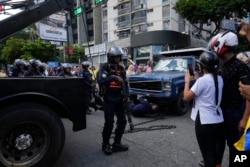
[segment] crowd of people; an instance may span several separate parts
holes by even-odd
[[[16,59],[11,67],[7,70],[3,68],[0,73],[0,77],[47,77],[52,76],[57,77],[80,77],[84,78],[85,85],[89,88],[84,92],[85,94],[86,99],[85,103],[88,104],[86,110],[86,114],[91,114],[92,110],[92,109],[89,108],[91,107],[96,110],[99,108],[102,108],[102,102],[97,96],[98,89],[97,80],[97,76],[98,69],[94,69],[96,68],[88,61],[84,61],[80,64],[77,66],[73,66],[69,63],[63,63],[59,66],[51,67],[48,64],[44,63],[37,59],[31,59],[30,61],[26,61],[22,59]],[[96,100],[99,100],[98,105],[99,103],[99,106],[95,104]]]
[[[129,63],[130,62],[126,69],[126,75],[133,75],[137,74],[148,73],[152,72],[153,68],[153,64],[152,60],[148,60],[146,64],[142,63],[138,64],[138,65],[133,62],[133,61],[129,59]]]
[[[95,67],[91,65],[91,63],[87,61],[83,61],[82,63],[77,66],[73,66],[69,63],[63,63],[59,66],[50,67],[48,64],[44,63],[37,59],[32,59],[28,61],[26,61],[22,59],[16,59],[13,63],[9,68],[7,73],[2,69],[1,73],[5,73],[4,77],[18,77],[39,76],[53,76],[76,77],[80,77],[82,74],[85,68],[87,68],[91,75],[91,80],[96,80],[96,74],[98,70],[99,69],[95,69]]]

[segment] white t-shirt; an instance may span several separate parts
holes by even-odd
[[[191,90],[196,96],[195,97],[195,106],[192,108],[191,117],[192,120],[196,120],[197,115],[199,110],[199,112],[201,124],[207,124],[220,123],[224,121],[221,108],[220,105],[222,97],[223,80],[221,76],[218,76],[218,103],[216,104],[215,95],[215,88],[214,79],[212,74],[204,74],[203,76],[197,79],[197,80],[192,87]],[[218,106],[218,110],[220,114],[218,115],[216,111],[216,105],[217,105]]]

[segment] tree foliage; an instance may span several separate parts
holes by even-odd
[[[192,24],[197,24],[198,22],[200,32],[198,33],[201,33],[201,31],[206,31],[212,35],[212,36],[219,32],[220,27],[220,23],[223,18],[231,18],[235,16],[241,18],[247,16],[247,12],[249,12],[250,10],[250,1],[248,0],[179,0],[173,9],[175,9],[177,13],[179,13],[181,17],[186,19]],[[213,32],[209,30],[203,29],[204,25],[208,23],[209,20],[215,24],[215,28]]]
[[[42,62],[46,62],[52,60],[54,55],[54,46],[47,42],[45,42],[37,39],[35,43],[31,42],[27,42],[27,44],[23,46],[22,50],[23,52],[23,53],[22,57],[26,57],[30,58],[30,57],[41,60]]]
[[[2,50],[2,58],[4,59],[9,63],[13,63],[15,59],[21,58],[22,59],[27,60],[25,61],[32,59],[38,59],[42,61],[42,62],[53,61],[58,59],[58,55],[59,55],[58,49],[55,48],[55,46],[47,42],[45,42],[41,40],[36,40],[35,43],[22,39],[12,37],[8,39]]]
[[[22,39],[11,37],[6,41],[6,43],[2,50],[2,55],[3,59],[4,59],[9,63],[13,63],[15,59],[21,58],[20,57],[23,53],[22,47],[26,44],[26,41]]]

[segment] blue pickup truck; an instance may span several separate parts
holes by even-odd
[[[184,77],[185,73],[188,69],[188,64],[192,65],[193,69],[197,69],[197,65],[196,65],[195,61],[199,56],[202,52],[206,50],[205,48],[192,48],[188,49],[175,50],[162,52],[161,51],[158,63],[154,67],[152,72],[143,74],[135,75],[128,76],[129,90],[131,97],[136,97],[139,95],[145,95],[149,94],[150,96],[149,101],[158,105],[164,108],[170,109],[170,110],[175,112],[178,115],[183,115],[189,111],[192,102],[183,101]],[[194,83],[194,81],[191,82]]]

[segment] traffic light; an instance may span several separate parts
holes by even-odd
[[[84,9],[83,11],[83,7],[79,6],[81,7],[79,7],[75,9],[74,8],[73,14],[74,12],[74,16],[81,15],[79,14],[83,13]]]

